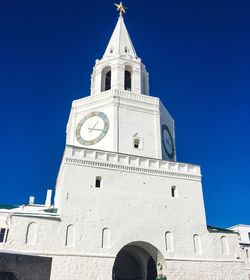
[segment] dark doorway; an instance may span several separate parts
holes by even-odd
[[[143,277],[141,265],[131,251],[130,251],[126,248],[123,249],[123,250],[119,252],[116,259],[113,270],[113,280],[143,280]]]

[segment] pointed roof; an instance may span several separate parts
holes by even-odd
[[[118,21],[114,30],[111,38],[108,45],[103,57],[112,56],[123,55],[127,55],[131,57],[137,58],[137,55],[135,50],[128,32],[124,22],[123,16],[119,16]]]

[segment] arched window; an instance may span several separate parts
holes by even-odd
[[[37,229],[38,227],[36,223],[30,223],[27,228],[26,234],[26,238],[25,243],[29,245],[34,245],[36,244],[37,236]]]
[[[224,236],[222,236],[221,239],[221,244],[222,252],[224,255],[228,255],[229,254],[229,250],[227,238]]]
[[[65,245],[68,247],[74,247],[75,243],[75,229],[74,225],[69,225],[66,230],[66,240]]]
[[[172,233],[168,231],[168,232],[165,233],[165,241],[166,251],[169,252],[173,252],[173,240]]]
[[[108,228],[104,228],[102,232],[102,242],[101,247],[104,248],[110,248],[110,230]]]
[[[111,71],[111,67],[105,67],[102,71],[102,75],[101,88],[101,92],[106,91],[111,89],[111,80],[112,76]]]
[[[124,74],[124,89],[128,91],[131,91],[132,87],[132,67],[128,66],[126,66]]]
[[[101,188],[102,179],[99,175],[97,178],[96,176],[95,187],[97,188]]]
[[[177,193],[176,186],[172,186],[171,189],[171,196],[173,197],[177,197]]]
[[[193,241],[194,249],[195,254],[201,254],[201,243],[199,235],[195,234],[193,237]]]

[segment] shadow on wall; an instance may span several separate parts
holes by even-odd
[[[51,270],[52,258],[34,256],[20,255],[18,254],[0,253],[0,280],[49,280],[50,278]]]

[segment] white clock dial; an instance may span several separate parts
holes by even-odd
[[[81,119],[77,126],[76,133],[76,137],[79,143],[86,146],[92,145],[102,140],[108,131],[109,127],[109,121],[107,116],[102,112],[92,112]]]

